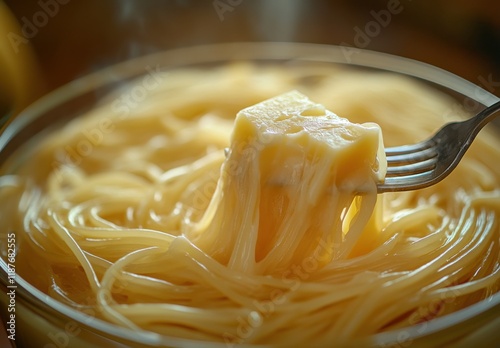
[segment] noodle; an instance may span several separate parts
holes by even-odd
[[[340,344],[351,340],[428,321],[485,299],[500,289],[500,151],[500,140],[486,129],[478,137],[456,170],[443,182],[423,190],[376,195],[375,179],[347,188],[333,185],[331,193],[326,193],[327,171],[311,170],[340,164],[313,150],[300,161],[303,174],[295,192],[292,174],[282,160],[290,160],[290,152],[272,154],[275,165],[264,170],[267,147],[268,140],[252,143],[232,133],[234,117],[242,109],[296,88],[315,102],[356,123],[374,122],[382,128],[386,147],[420,141],[450,119],[450,110],[457,110],[453,101],[412,81],[388,74],[358,72],[331,68],[271,67],[236,64],[208,70],[182,70],[167,72],[141,102],[119,109],[119,94],[108,96],[106,101],[43,140],[32,150],[34,154],[13,173],[7,165],[0,179],[0,215],[5,231],[17,231],[17,272],[35,286],[55,299],[83,311],[93,307],[97,316],[130,329],[151,331],[171,336],[231,344],[251,343],[281,346]],[[371,192],[359,196],[358,185],[369,185]]]

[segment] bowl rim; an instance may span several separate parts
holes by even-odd
[[[484,108],[500,100],[498,97],[478,86],[448,71],[423,62],[390,54],[352,47],[305,43],[275,42],[241,42],[190,46],[166,50],[132,59],[101,69],[72,81],[58,88],[39,99],[24,110],[6,126],[0,136],[0,153],[18,132],[35,119],[60,103],[65,102],[101,86],[137,76],[137,67],[143,67],[161,65],[169,70],[209,63],[220,63],[243,60],[252,61],[289,61],[320,62],[378,69],[409,76],[446,88],[478,103]],[[125,328],[88,315],[70,307],[50,297],[30,284],[20,276],[16,275],[17,290],[20,298],[36,308],[55,314],[60,320],[73,321],[99,335],[114,339],[118,338],[133,343],[146,343],[151,346],[173,345],[187,347],[220,347],[222,343],[203,342],[161,335],[151,332],[132,332]],[[398,333],[404,331],[414,338],[418,338],[436,333],[461,323],[500,305],[500,291],[487,299],[450,314],[425,323],[368,336],[372,343],[385,344],[398,341]],[[0,257],[0,286],[8,287],[7,263]],[[248,345],[254,347],[259,345]]]
[[[0,152],[16,131],[34,118],[40,113],[48,110],[62,100],[66,100],[84,92],[90,91],[98,84],[102,84],[103,76],[107,76],[106,81],[129,76],[127,72],[132,65],[146,67],[159,62],[171,68],[219,61],[242,60],[284,60],[309,61],[314,60],[319,62],[343,64],[384,70],[405,75],[426,81],[458,93],[475,101],[486,107],[491,105],[500,100],[497,96],[467,80],[441,68],[412,59],[386,53],[346,46],[306,43],[282,42],[237,42],[190,46],[171,49],[127,60],[96,71],[71,81],[44,95],[21,112],[18,117],[14,117],[8,124],[4,125],[3,130],[0,134]]]

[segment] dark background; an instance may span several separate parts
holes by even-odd
[[[45,93],[74,79],[96,70],[130,58],[176,47],[232,41],[288,41],[345,45],[390,53],[426,62],[448,70],[500,96],[500,0],[437,0],[433,1],[403,0],[343,0],[337,1],[315,0],[171,0],[4,0],[0,0],[0,124]]]
[[[487,0],[438,0],[434,1],[400,0],[379,1],[375,0],[328,1],[286,0],[209,0],[205,1],[183,0],[171,1],[149,0],[84,0],[4,0],[5,3],[21,26],[35,25],[36,34],[26,43],[17,44],[20,51],[32,46],[43,83],[41,88],[33,94],[37,96],[92,71],[129,58],[175,47],[218,42],[243,41],[286,41],[339,44],[386,52],[416,59],[444,68],[500,95],[500,2]],[[40,10],[48,14],[46,24]],[[397,13],[389,13],[390,8],[397,8]]]

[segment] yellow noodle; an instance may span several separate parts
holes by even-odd
[[[143,100],[121,112],[116,103],[131,87],[114,92],[88,113],[41,140],[17,169],[3,168],[0,177],[0,217],[5,231],[16,231],[18,274],[52,297],[82,311],[93,309],[98,317],[134,331],[151,331],[164,335],[225,344],[268,344],[276,346],[322,346],[352,342],[381,332],[402,328],[449,314],[499,292],[500,283],[500,137],[487,129],[482,131],[456,170],[444,181],[425,190],[377,195],[373,192],[364,196],[343,189],[321,196],[326,173],[309,173],[302,178],[303,191],[287,191],[295,202],[311,201],[310,210],[283,210],[282,224],[276,227],[275,235],[263,245],[259,229],[262,199],[260,182],[261,167],[249,157],[227,154],[234,117],[239,110],[288,91],[296,89],[337,114],[358,123],[373,122],[381,126],[386,146],[422,141],[445,122],[465,116],[455,102],[433,90],[402,77],[324,67],[231,65],[217,68],[176,70],[158,75],[159,85],[148,91]],[[286,183],[279,182],[263,191],[267,198],[286,192]],[[315,153],[314,163],[328,165],[328,159]],[[244,171],[230,173],[231,159]],[[248,150],[260,151],[259,143],[246,145]],[[269,210],[277,202],[265,202]]]

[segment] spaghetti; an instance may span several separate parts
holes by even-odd
[[[6,229],[17,231],[19,274],[48,295],[77,309],[128,328],[203,341],[281,345],[343,343],[359,337],[417,324],[458,310],[498,292],[500,284],[500,165],[500,140],[487,130],[482,132],[455,171],[445,181],[424,190],[378,195],[374,192],[362,197],[351,192],[333,217],[325,210],[282,210],[300,216],[284,228],[280,236],[266,238],[247,232],[257,220],[247,214],[270,211],[281,203],[271,200],[259,204],[259,169],[254,167],[232,177],[240,187],[233,198],[218,185],[226,158],[235,114],[244,108],[294,89],[355,123],[374,122],[382,128],[386,146],[416,142],[423,139],[457,114],[455,102],[410,80],[396,76],[328,68],[284,67],[237,64],[208,70],[182,70],[167,72],[141,102],[130,105],[126,112],[117,107],[118,93],[40,142],[31,155],[14,173],[0,176],[0,214]],[[347,240],[346,226],[340,225],[321,235],[312,227],[321,225],[321,219],[331,219],[328,224],[355,219],[356,211],[366,209],[362,226],[341,254],[333,250]],[[266,197],[283,197],[276,188],[267,187]],[[296,225],[312,216],[314,221],[306,227]],[[327,204],[338,194],[320,202]],[[309,234],[299,234],[309,227]]]

